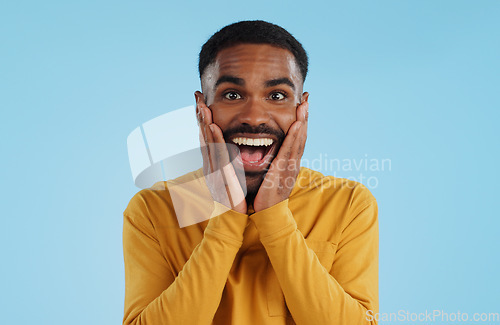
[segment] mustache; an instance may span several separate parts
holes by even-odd
[[[239,126],[223,131],[223,136],[225,140],[232,136],[239,133],[262,134],[268,134],[276,136],[278,140],[278,143],[281,143],[285,139],[285,134],[283,130],[279,129],[272,128],[265,124],[262,124],[258,126],[252,126],[248,124],[243,124]]]

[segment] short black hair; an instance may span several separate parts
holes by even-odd
[[[251,21],[241,21],[226,26],[211,36],[209,40],[203,45],[199,55],[199,74],[201,78],[207,66],[215,61],[217,54],[222,50],[229,47],[241,44],[267,44],[282,48],[290,51],[294,56],[302,76],[302,80],[305,81],[308,69],[308,59],[307,54],[300,42],[287,31],[283,28],[274,24],[260,20],[255,20]]]

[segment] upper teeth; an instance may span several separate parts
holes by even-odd
[[[257,146],[268,146],[272,144],[273,140],[269,138],[261,138],[255,139],[242,137],[238,137],[231,140],[238,145]]]

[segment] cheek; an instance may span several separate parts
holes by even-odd
[[[212,122],[219,126],[220,127],[222,131],[226,130],[230,125],[233,118],[232,114],[229,114],[229,112],[222,109],[217,109],[212,106],[208,108],[210,108],[212,112]]]
[[[224,114],[221,113],[220,110],[216,109],[213,105],[209,106],[209,107],[212,113],[212,122],[220,126],[220,124],[222,124],[224,120]]]
[[[281,129],[287,134],[289,129],[293,123],[294,122],[296,121],[296,112],[297,111],[293,110],[293,113],[282,114],[275,116],[275,120]]]

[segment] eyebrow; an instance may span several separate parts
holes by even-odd
[[[226,82],[235,84],[240,86],[244,86],[246,84],[245,83],[244,79],[229,75],[223,75],[216,81],[215,86],[216,87],[222,83]],[[280,78],[268,80],[264,83],[266,87],[273,87],[275,86],[284,84],[289,86],[293,89],[295,90],[295,86],[293,82],[288,78],[286,77],[282,77],[284,78]]]
[[[222,83],[227,82],[235,84],[241,86],[243,86],[245,83],[244,79],[228,75],[223,75],[216,81],[215,86],[216,87]]]
[[[288,78],[284,77],[285,78],[281,78],[269,80],[265,82],[265,86],[268,87],[272,87],[283,84],[290,86],[293,89],[295,89],[295,86],[292,81]]]

